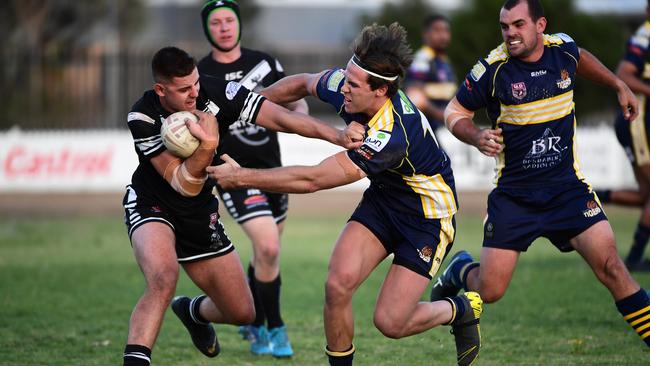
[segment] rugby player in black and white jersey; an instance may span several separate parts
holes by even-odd
[[[348,148],[359,146],[364,132],[351,129],[340,131],[303,114],[288,111],[236,83],[208,77],[200,77],[194,59],[184,51],[174,47],[165,47],[153,56],[152,67],[155,84],[134,105],[128,116],[128,126],[132,134],[139,163],[124,197],[125,221],[136,260],[145,277],[146,288],[131,314],[127,343],[124,354],[124,365],[150,365],[152,349],[160,329],[165,311],[174,294],[179,273],[179,262],[191,280],[206,294],[194,298],[176,297],[171,307],[188,330],[196,347],[209,358],[219,354],[219,346],[211,322],[242,325],[251,323],[256,315],[253,302],[240,261],[219,220],[217,198],[211,193],[215,183],[207,178],[205,168],[218,162],[214,155],[221,135],[232,123],[254,123],[273,130],[297,133],[304,136],[323,139]],[[160,134],[161,122],[172,113],[181,110],[193,111],[199,118],[198,122],[185,121],[191,133],[201,142],[198,148],[191,156],[183,160],[171,154],[163,145]]]
[[[288,195],[284,193],[274,193],[260,190],[256,188],[224,190],[217,186],[220,197],[233,219],[238,222],[252,243],[253,253],[249,263],[247,274],[256,309],[256,318],[252,324],[240,327],[240,333],[251,342],[250,351],[256,355],[272,355],[276,357],[291,357],[293,352],[280,311],[280,290],[281,284],[279,258],[280,240],[288,210]],[[198,69],[200,73],[231,81],[237,81],[249,90],[258,91],[272,84],[285,76],[280,62],[266,53],[241,47],[241,22],[239,5],[234,1],[212,0],[205,3],[201,12],[202,23],[205,35],[212,46],[212,51],[199,62]],[[219,155],[226,153],[248,168],[272,168],[281,166],[280,150],[277,133],[257,125],[247,124],[237,124],[220,136]],[[303,113],[308,113],[307,103],[302,99],[285,105],[288,109]]]

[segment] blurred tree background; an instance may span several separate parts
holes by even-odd
[[[597,15],[581,13],[577,11],[572,0],[555,0],[543,2],[548,23],[546,33],[565,33],[571,36],[579,46],[588,50],[598,57],[610,70],[615,70],[624,50],[625,43],[630,34],[626,19],[609,15]],[[503,42],[499,25],[499,10],[504,0],[470,0],[469,5],[457,12],[448,15],[451,21],[452,31],[452,42],[448,51],[459,80],[463,80],[465,76],[478,59],[486,57],[490,51]],[[421,46],[421,28],[423,20],[427,15],[437,13],[436,9],[431,8],[424,0],[404,0],[398,3],[387,3],[376,16],[366,16],[361,19],[362,24],[378,23],[386,25],[396,20],[405,27],[409,34],[409,42],[415,51]],[[581,79],[575,91],[575,98],[580,124],[613,120],[616,106],[616,96],[614,92],[594,84],[586,79]],[[483,113],[478,113],[478,118],[485,117]],[[487,118],[483,118],[480,122],[487,123]]]

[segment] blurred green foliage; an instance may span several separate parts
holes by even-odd
[[[615,70],[624,50],[626,39],[629,35],[627,24],[628,19],[607,15],[592,15],[576,11],[573,0],[554,0],[543,2],[548,23],[546,33],[565,33],[571,36],[580,47],[588,50],[601,60],[610,70]],[[449,51],[449,55],[455,68],[458,78],[462,80],[479,58],[485,57],[502,42],[499,24],[499,12],[504,0],[469,0],[466,6],[454,13],[448,15],[452,24],[453,39]],[[364,24],[375,22],[382,24],[389,24],[396,21],[403,25],[409,33],[409,40],[414,50],[420,47],[421,24],[426,16],[438,12],[423,0],[404,0],[397,3],[388,3],[374,16],[365,16],[360,20]],[[611,116],[616,106],[616,96],[613,91],[595,85],[590,81],[581,78],[575,93],[578,116],[595,115]]]

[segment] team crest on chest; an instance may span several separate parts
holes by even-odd
[[[561,78],[561,79],[557,81],[557,85],[559,89],[564,89],[568,88],[571,84],[572,81],[569,75],[569,73],[566,69],[562,69],[560,74]]]
[[[513,83],[511,84],[512,94],[516,99],[522,99],[527,95],[527,91],[526,86],[524,82],[516,82],[518,83]]]

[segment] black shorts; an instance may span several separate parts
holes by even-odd
[[[372,190],[366,190],[363,198],[349,220],[359,222],[372,232],[380,241],[388,253],[394,253],[393,264],[402,266],[429,279],[433,278],[441,264],[453,245],[455,234],[455,221],[454,216],[436,219],[430,219],[416,216],[397,211],[374,194]]]
[[[230,190],[226,191],[217,186],[219,194],[224,205],[234,220],[241,224],[251,219],[262,216],[273,216],[276,223],[280,223],[286,219],[288,207],[288,195],[283,193],[274,193],[262,191],[254,188]]]
[[[234,246],[226,234],[224,228],[219,219],[217,198],[211,199],[197,209],[187,213],[181,213],[163,204],[145,192],[139,191],[129,184],[126,188],[126,193],[123,200],[123,205],[125,209],[125,222],[130,240],[135,229],[148,222],[160,222],[166,224],[174,231],[176,239],[175,248],[178,262],[188,262],[223,256],[234,250]]]
[[[573,251],[570,240],[601,220],[608,220],[595,193],[584,182],[567,187],[558,186],[535,189],[511,189],[498,187],[491,192],[488,198],[488,214],[484,223],[484,235],[483,246],[525,252],[535,239],[542,237],[549,239],[561,252]]]
[[[633,121],[627,121],[620,113],[615,123],[615,129],[618,140],[625,152],[630,162],[633,166],[641,166],[650,164],[650,125],[646,111],[646,96],[638,96],[639,107],[640,115]]]

